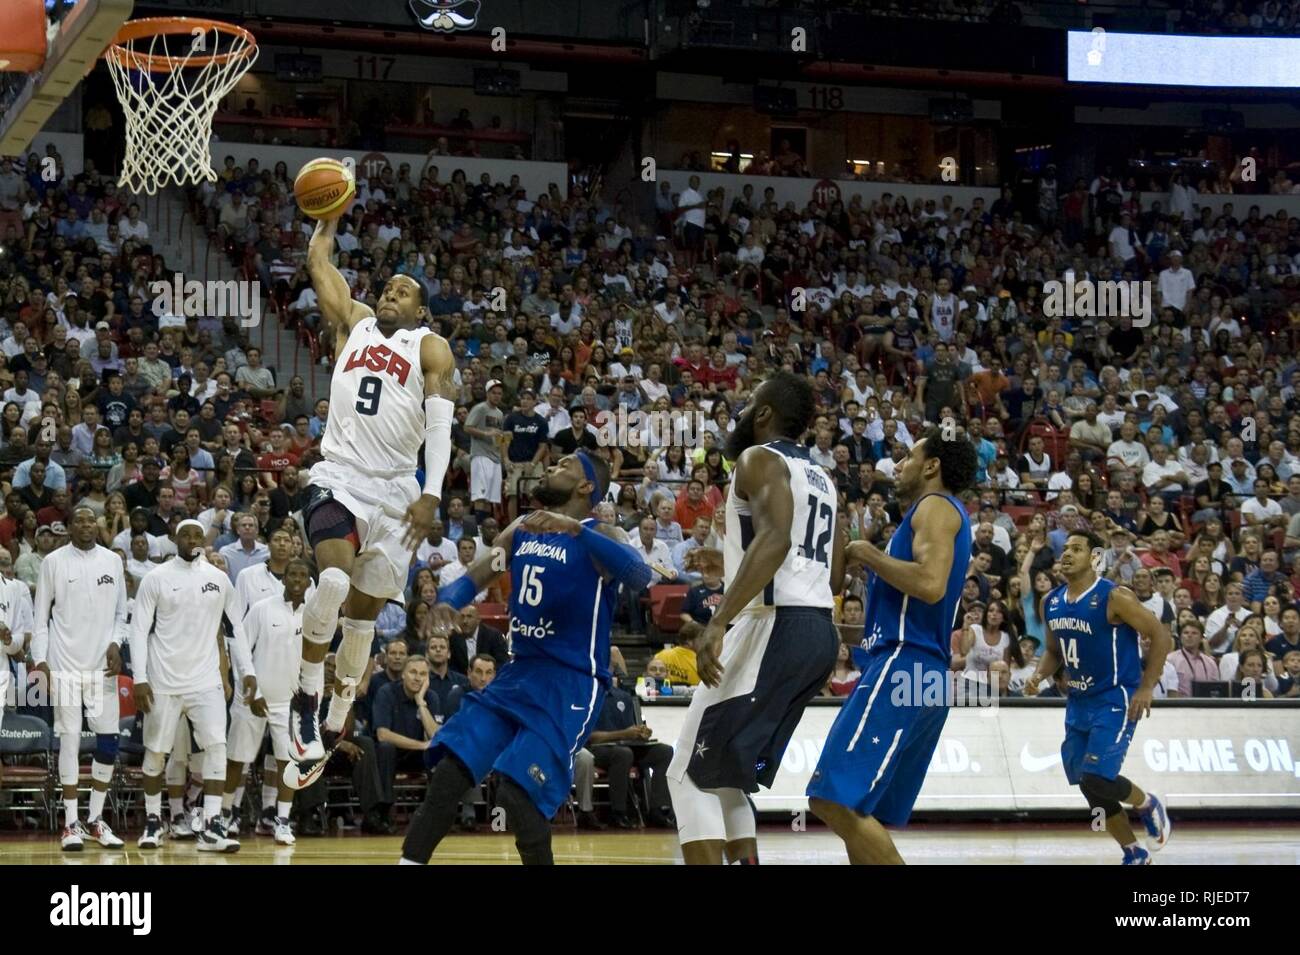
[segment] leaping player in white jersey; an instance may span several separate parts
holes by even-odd
[[[319,569],[318,585],[303,610],[303,649],[298,692],[292,696],[290,718],[290,762],[283,781],[295,790],[311,784],[320,774],[342,733],[371,651],[376,619],[387,602],[402,595],[412,552],[426,538],[436,517],[451,451],[455,361],[446,339],[421,326],[428,316],[426,287],[407,275],[395,275],[386,283],[375,310],[351,297],[348,284],[333,263],[337,220],[319,221],[309,246],[308,271],[319,302],[324,338],[333,337],[335,364],[331,385],[329,420],[320,445],[324,461],[312,467],[301,517]],[[342,613],[342,641],[336,653],[336,678],[322,737],[317,715],[324,684],[324,661]],[[414,478],[421,444],[424,448],[424,487]]]
[[[827,472],[811,462],[807,448],[797,443],[813,415],[814,399],[810,380],[780,371],[760,386],[727,442],[727,457],[736,462],[726,505],[727,531],[724,540],[725,585],[723,597],[696,643],[701,688],[693,695],[667,774],[686,864],[720,864],[725,856],[733,865],[758,862],[754,812],[747,794],[772,785],[790,739],[809,701],[823,689],[835,666],[840,638],[832,616],[834,597],[843,588],[845,535],[838,530],[836,489]]]

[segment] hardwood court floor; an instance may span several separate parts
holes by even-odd
[[[238,854],[217,856],[198,852],[192,843],[165,844],[161,850],[145,853],[136,848],[132,832],[126,849],[114,852],[89,846],[80,854],[62,853],[53,837],[29,834],[0,836],[0,866],[24,864],[118,865],[393,864],[399,858],[400,837],[372,837],[347,834],[300,840],[295,847],[276,847],[270,838],[246,837]],[[1108,838],[1075,824],[971,824],[918,825],[895,835],[901,854],[911,864],[1117,864],[1119,854]],[[1169,845],[1157,856],[1157,864],[1255,864],[1300,865],[1300,823],[1176,823]],[[560,829],[554,836],[554,852],[558,864],[680,864],[676,835],[667,832],[581,833]],[[760,856],[766,864],[843,864],[847,861],[838,839],[822,828],[796,833],[765,826],[760,832]],[[433,860],[439,864],[515,864],[517,860],[511,835],[486,833],[448,836]]]

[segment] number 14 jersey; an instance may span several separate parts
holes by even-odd
[[[423,328],[397,330],[391,337],[383,336],[373,315],[355,324],[335,365],[331,382],[329,416],[321,444],[321,452],[328,461],[349,465],[363,472],[415,472],[425,427],[425,389],[420,357],[421,343],[430,330]]]
[[[834,604],[830,581],[830,567],[836,518],[837,494],[829,476],[824,469],[812,462],[805,447],[786,441],[773,441],[761,447],[781,458],[787,469],[793,502],[793,517],[788,551],[774,577],[748,607],[809,607],[832,608]],[[730,493],[725,504],[726,532],[724,540],[725,590],[730,588],[744,555],[754,537],[751,504]]]

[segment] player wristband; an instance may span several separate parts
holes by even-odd
[[[458,611],[473,602],[477,594],[477,590],[468,575],[463,575],[448,585],[440,589],[438,595],[438,602],[447,604]]]
[[[451,457],[451,431],[455,408],[454,403],[440,396],[433,395],[427,397],[424,404],[426,417],[424,463],[425,475],[423,493],[441,497],[442,488]]]

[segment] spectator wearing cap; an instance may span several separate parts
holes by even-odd
[[[82,359],[93,361],[97,358],[115,361],[119,359],[118,347],[111,337],[111,327],[107,321],[99,321],[94,325],[93,336],[80,342],[80,355]],[[108,346],[106,356],[102,354],[104,345]]]
[[[475,516],[480,522],[490,515],[493,505],[500,504],[503,480],[501,450],[508,440],[504,428],[505,418],[500,406],[503,394],[502,382],[490,379],[485,387],[485,400],[475,405],[465,419],[464,429],[471,439],[470,458],[471,462],[470,493]]]
[[[1117,583],[1127,586],[1131,585],[1134,574],[1144,566],[1133,548],[1133,535],[1127,528],[1119,527],[1112,531],[1110,537],[1110,547],[1102,553],[1102,572],[1105,577]]]
[[[68,542],[68,533],[65,525],[59,521],[55,523],[39,526],[36,533],[36,549],[19,557],[14,566],[15,576],[29,586],[34,593],[39,576],[41,563],[50,552]]]
[[[139,480],[128,485],[124,492],[124,497],[129,508],[138,508],[151,509],[157,507],[159,490],[162,486],[160,481],[161,465],[157,458],[147,457],[140,462],[141,476]]]
[[[506,490],[509,519],[513,520],[518,514],[519,498],[528,494],[540,478],[549,458],[548,423],[536,410],[536,397],[534,391],[526,390],[519,395],[519,408],[505,417],[502,426],[507,444]]]

